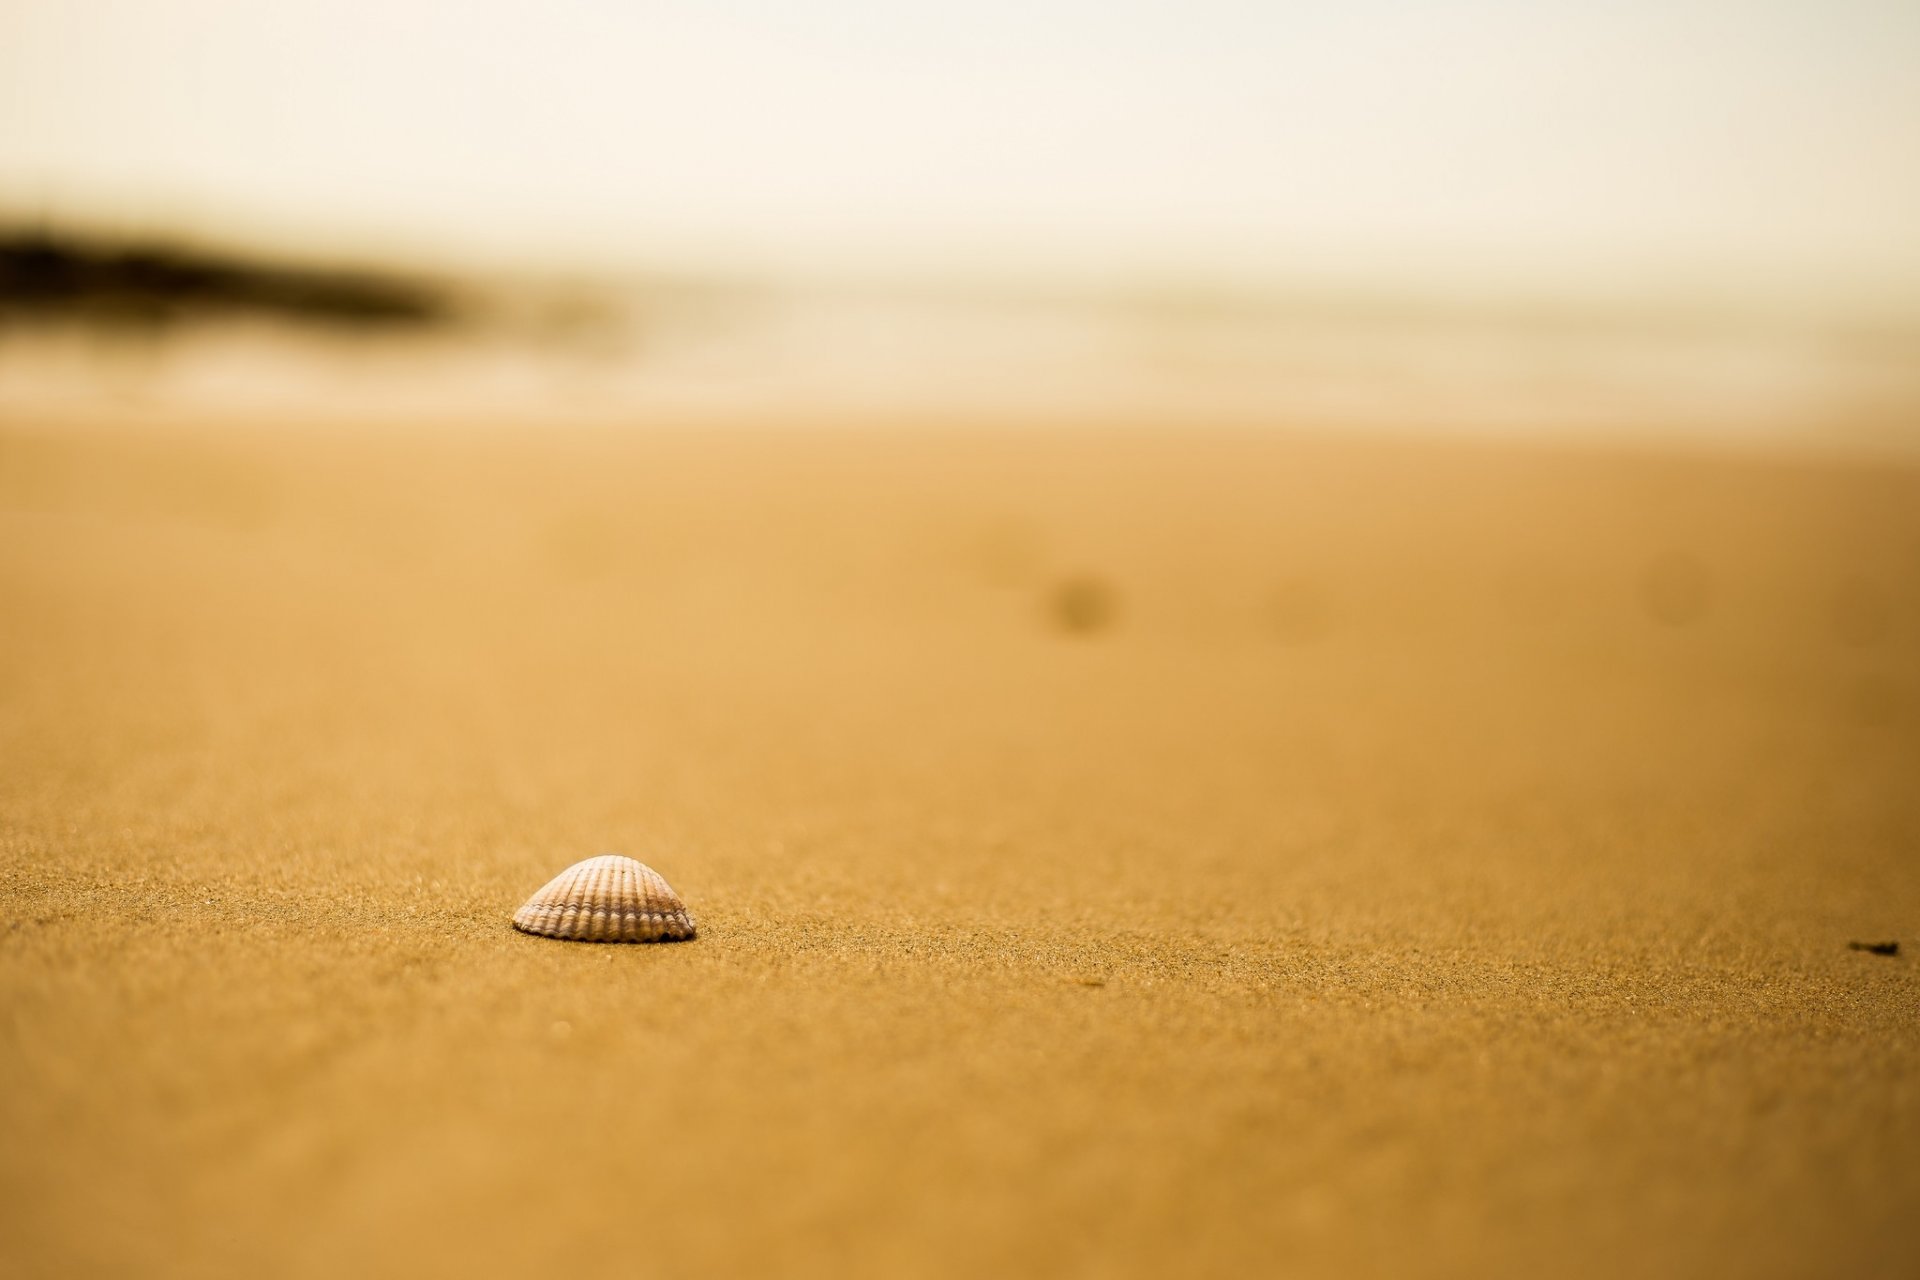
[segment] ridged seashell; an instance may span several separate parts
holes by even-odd
[[[659,874],[633,858],[605,854],[579,862],[557,875],[514,913],[513,927],[527,933],[562,939],[596,942],[646,942],[686,940],[695,937],[695,925],[680,898]]]

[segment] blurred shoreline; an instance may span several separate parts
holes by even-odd
[[[332,267],[165,246],[76,241],[62,275],[31,277],[15,266],[0,302],[0,416],[143,418],[620,423],[707,421],[1183,425],[1563,439],[1920,456],[1920,321],[1842,310],[1620,301],[1517,302],[1302,288],[1183,289],[1143,282],[1075,287],[1048,280],[666,275],[593,278]]]

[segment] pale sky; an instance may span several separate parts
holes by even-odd
[[[0,0],[0,210],[405,247],[526,264],[995,266],[1264,278],[1345,277],[1459,285],[1479,278],[1557,284],[1681,281],[1920,294],[1920,4],[1910,0],[1690,0],[1242,3],[1219,0],[749,0],[733,3],[276,0]]]

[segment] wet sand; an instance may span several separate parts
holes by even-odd
[[[8,1275],[563,1271],[570,1274],[1906,1275],[1920,1247],[1920,470],[1884,465],[1178,432],[748,431],[609,433],[113,428],[14,420],[0,427],[0,1261]],[[606,850],[641,857],[681,890],[702,929],[691,944],[596,948],[513,933],[511,910],[564,865]]]

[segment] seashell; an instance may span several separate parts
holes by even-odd
[[[574,864],[545,885],[513,914],[513,927],[524,932],[554,938],[595,942],[646,942],[686,940],[695,937],[695,925],[680,898],[658,873],[633,858],[605,854]]]

